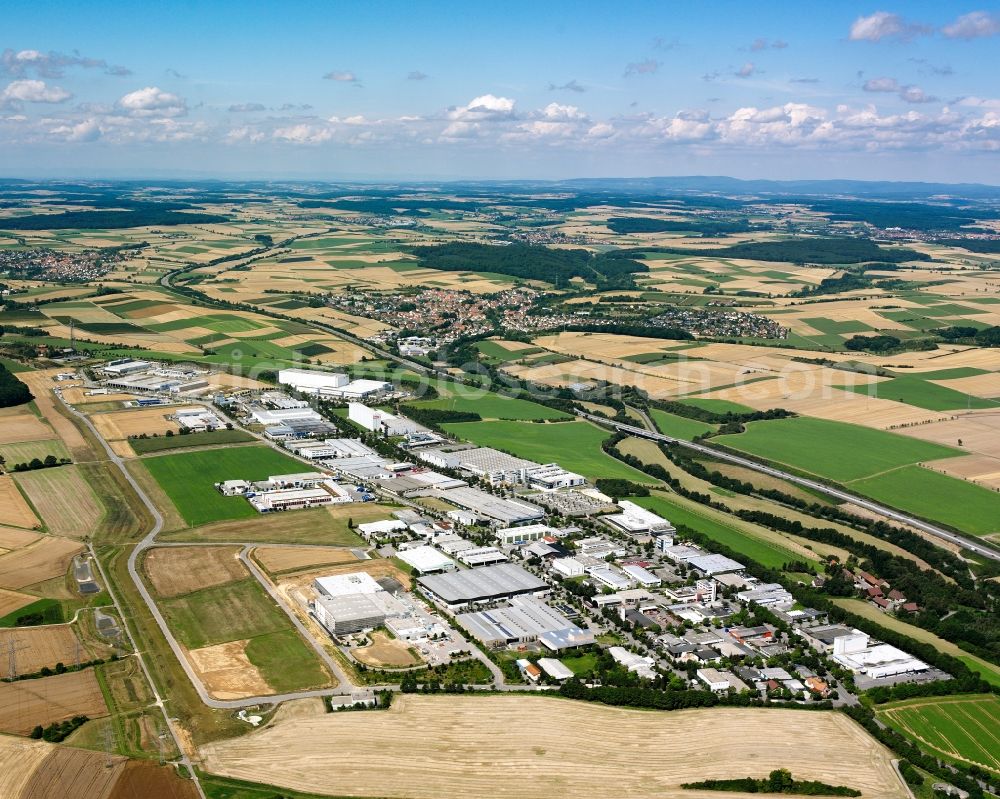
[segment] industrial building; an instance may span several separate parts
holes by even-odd
[[[500,529],[496,531],[496,536],[501,544],[518,546],[540,540],[545,537],[558,535],[558,531],[553,528],[543,524],[532,524]]]
[[[763,606],[791,604],[795,599],[782,585],[774,583],[757,584],[752,588],[737,593],[737,598],[746,603],[754,603]]]
[[[389,616],[402,616],[408,611],[405,606],[385,591],[369,594],[364,593],[343,595],[332,597],[317,597],[313,604],[313,612],[318,622],[333,635],[340,636],[372,629],[383,625]]]
[[[464,564],[471,567],[484,566],[508,561],[507,556],[497,548],[493,547],[480,547],[470,546],[469,548],[465,548],[456,553],[457,559]]]
[[[527,484],[527,470],[539,468],[540,464],[488,447],[474,447],[454,450],[430,449],[421,451],[418,457],[436,467],[463,470],[486,480],[492,485],[515,484]]]
[[[351,573],[319,577],[313,580],[313,587],[320,596],[326,596],[330,597],[361,593],[374,593],[384,590],[367,572],[353,572]]]
[[[551,589],[547,584],[516,564],[504,563],[495,565],[420,577],[417,582],[429,596],[445,608],[453,611],[475,603],[504,600],[524,594],[543,595]]]
[[[541,508],[523,501],[504,499],[472,487],[460,487],[436,492],[437,496],[453,504],[487,518],[496,523],[511,525],[534,521],[544,518],[545,513]]]
[[[424,428],[417,423],[386,411],[370,407],[357,402],[351,402],[348,406],[348,418],[366,430],[379,433],[388,436],[400,436],[420,431]]]
[[[928,671],[930,666],[905,652],[887,644],[872,645],[868,635],[858,630],[853,630],[850,634],[838,637],[833,641],[832,659],[856,674],[862,674],[872,679],[882,678]]]
[[[455,570],[457,567],[454,561],[433,547],[426,545],[422,545],[415,548],[397,551],[396,556],[405,563],[422,575]]]
[[[749,686],[729,671],[719,670],[712,668],[705,668],[696,670],[697,678],[706,685],[711,691],[719,693],[726,692],[731,689],[740,692],[749,690]]]
[[[506,607],[497,608],[458,615],[455,620],[471,635],[488,647],[498,648],[517,643],[529,643],[537,640],[555,651],[594,643],[594,634],[571,623],[567,618],[540,599],[530,596],[520,596],[512,599]]]
[[[351,498],[348,492],[332,483],[321,487],[290,489],[279,489],[257,494],[248,495],[248,501],[259,513],[263,513],[302,509],[326,505],[350,502]]]
[[[654,534],[672,535],[676,531],[673,525],[667,520],[629,500],[622,500],[617,503],[623,512],[600,517],[603,521],[631,535]]]
[[[540,490],[545,490],[549,491],[585,485],[587,480],[581,475],[565,470],[556,463],[551,463],[526,470],[526,481],[529,487]]]
[[[573,678],[574,672],[557,659],[551,658],[540,658],[537,662],[538,667],[549,677],[557,681],[563,681]]]
[[[630,672],[634,673],[638,676],[647,679],[653,679],[657,676],[653,667],[655,663],[654,658],[641,656],[626,649],[620,646],[613,646],[608,648],[608,652],[615,661],[624,667]]]
[[[174,412],[173,417],[181,427],[196,432],[210,431],[225,427],[225,422],[211,410],[207,408],[198,406],[181,408]]]
[[[392,392],[394,388],[391,382],[365,379],[351,380],[347,374],[298,369],[283,369],[278,372],[278,382],[301,392],[327,397],[354,400],[365,399]]]
[[[622,566],[622,570],[627,576],[638,584],[644,587],[656,587],[662,584],[662,580],[642,566],[637,564],[626,564]]]
[[[378,455],[375,451],[355,439],[337,438],[339,439],[326,439],[322,441],[293,441],[285,444],[286,448],[300,456],[312,460],[336,459],[350,457],[360,457]]]
[[[636,583],[616,567],[610,565],[602,564],[602,565],[591,567],[586,570],[587,574],[594,580],[613,591],[626,590],[634,587]]]

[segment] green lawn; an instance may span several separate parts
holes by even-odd
[[[1000,531],[1000,493],[917,466],[908,466],[890,472],[850,483],[849,487],[875,499],[933,521],[937,521],[973,535],[986,535]]]
[[[931,699],[923,698],[888,704],[878,708],[877,715],[882,720],[946,760],[975,764],[1000,775],[1000,698],[994,695],[968,695]]]
[[[706,423],[669,413],[661,410],[651,409],[650,415],[659,431],[666,435],[690,441],[696,437],[708,432],[713,432],[717,429],[716,425]]]
[[[675,525],[683,525],[692,529],[765,566],[779,569],[792,560],[802,560],[801,556],[762,539],[757,539],[738,529],[692,510],[678,506],[664,497],[653,495],[652,496],[632,498],[634,502],[662,516]]]
[[[970,395],[930,381],[919,375],[906,375],[867,385],[844,387],[859,394],[902,402],[913,406],[936,411],[942,411],[972,408],[1000,408],[1000,401]]]
[[[601,448],[601,442],[610,437],[610,433],[588,422],[578,421],[555,423],[540,423],[509,421],[486,421],[450,424],[443,426],[452,434],[480,445],[504,450],[521,457],[543,463],[557,462],[565,469],[576,472],[592,480],[599,478],[621,478],[647,484],[657,482],[648,476],[605,454]]]
[[[736,413],[749,413],[755,411],[751,407],[727,400],[704,398],[684,398],[686,399],[680,400],[683,404],[722,414],[729,412]]]
[[[43,598],[22,607],[0,618],[0,628],[9,628],[17,626],[18,618],[33,614],[40,614],[43,618],[42,624],[59,624],[65,622],[65,616],[62,602],[56,599],[48,598]]]
[[[320,686],[328,683],[328,678],[315,654],[293,628],[260,636],[250,639],[245,650],[247,657],[260,671],[270,686],[277,692],[287,692]]]
[[[414,403],[417,407],[478,413],[484,419],[500,419],[526,421],[543,419],[558,420],[571,418],[568,414],[533,402],[507,397],[492,393],[488,393],[480,397],[466,397],[454,395],[433,400]]]
[[[139,439],[133,439],[129,441],[132,448],[138,455],[172,449],[178,449],[218,444],[228,444],[254,441],[254,437],[244,431],[235,430],[221,430],[193,433],[185,435],[161,436],[155,438]]]
[[[182,596],[159,600],[158,604],[172,631],[181,643],[191,649],[237,640],[253,638],[263,635],[291,629],[290,621],[284,613],[267,595],[254,578],[250,577],[239,581],[199,590]]]
[[[476,347],[482,355],[490,359],[506,362],[507,361],[517,360],[525,356],[542,352],[542,350],[529,344],[524,344],[519,350],[511,350],[504,347],[494,341],[487,340],[476,343]]]
[[[844,482],[867,477],[891,469],[919,462],[959,456],[966,453],[945,446],[860,426],[806,417],[795,417],[750,423],[742,434],[720,436],[715,440],[728,447],[823,477]]]
[[[206,450],[147,458],[144,463],[151,474],[176,507],[189,526],[196,526],[224,519],[252,518],[259,515],[243,497],[223,497],[214,487],[214,483],[231,479],[262,480],[273,474],[295,473],[306,470],[301,463],[266,446],[248,446],[229,449]]]

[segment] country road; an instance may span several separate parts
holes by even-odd
[[[1000,553],[966,537],[943,529],[917,518],[840,489],[832,487],[818,481],[805,478],[702,444],[672,437],[644,428],[626,424],[593,414],[577,411],[578,416],[623,433],[659,442],[676,444],[717,459],[722,460],[808,488],[866,509],[892,520],[906,524],[993,560],[1000,561]]]

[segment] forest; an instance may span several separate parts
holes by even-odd
[[[747,232],[752,229],[746,221],[723,221],[699,218],[680,220],[657,219],[645,217],[619,217],[609,219],[606,226],[614,232],[621,234],[670,232],[697,233],[704,237]]]
[[[832,264],[860,263],[874,261],[897,263],[908,261],[931,261],[930,256],[907,248],[882,248],[870,239],[846,238],[807,238],[765,242],[746,242],[720,248],[695,250],[669,247],[643,248],[642,252],[661,252],[702,257],[736,258],[772,262]]]
[[[9,407],[23,404],[30,401],[34,398],[27,385],[22,381],[2,363],[0,363],[0,407]]]
[[[413,247],[410,251],[419,257],[421,267],[445,271],[471,271],[503,274],[527,280],[538,280],[552,283],[559,287],[566,286],[573,277],[602,285],[628,285],[632,273],[649,271],[647,266],[620,252],[593,254],[583,250],[557,250],[542,246],[516,243],[504,246],[493,246],[475,243],[450,242],[438,245]]]

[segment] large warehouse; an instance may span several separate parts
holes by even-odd
[[[420,577],[416,582],[439,604],[452,611],[460,609],[470,604],[506,599],[525,594],[541,595],[551,590],[547,584],[516,564],[505,563],[495,565]]]
[[[456,617],[456,621],[477,640],[492,648],[498,648],[515,643],[527,643],[537,640],[554,650],[559,650],[594,643],[594,633],[580,628],[542,600],[531,596],[520,596],[512,599],[506,607],[462,614]]]

